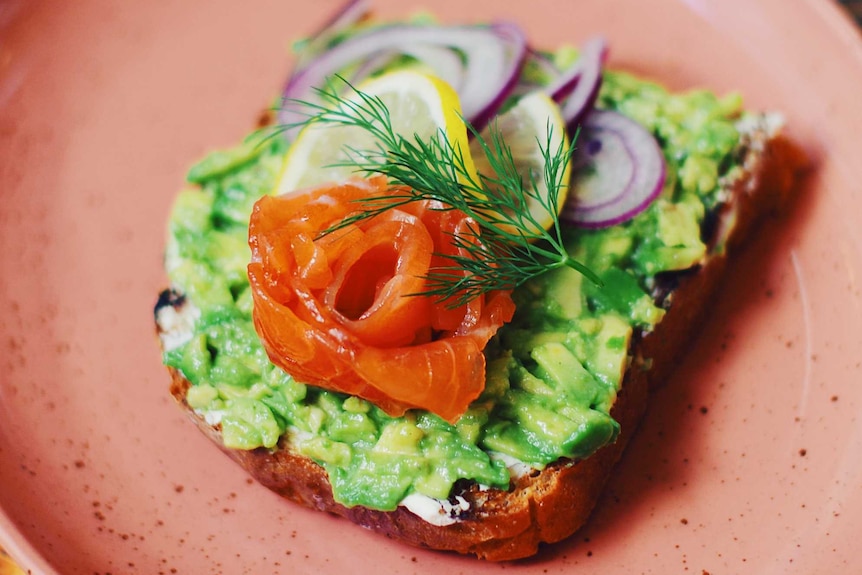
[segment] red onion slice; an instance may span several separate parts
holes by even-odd
[[[562,218],[581,227],[598,228],[618,224],[630,219],[645,209],[661,192],[665,178],[665,163],[660,147],[651,133],[635,121],[617,112],[594,109],[589,112],[584,119],[573,156],[573,173],[569,194],[561,214]]]
[[[503,21],[492,24],[491,29],[502,47],[503,59],[501,68],[502,76],[494,77],[490,69],[486,68],[486,54],[484,50],[477,50],[472,54],[473,60],[465,71],[467,75],[472,70],[478,71],[480,77],[473,79],[472,83],[477,88],[473,91],[479,93],[483,87],[493,82],[498,88],[495,94],[488,89],[485,93],[491,96],[476,114],[468,114],[464,101],[465,96],[458,89],[465,118],[478,130],[483,129],[497,113],[516,86],[520,77],[527,50],[527,38],[522,29],[516,24]],[[479,56],[480,61],[476,62],[475,56]]]
[[[601,85],[602,65],[607,53],[607,43],[603,37],[595,37],[588,40],[583,44],[577,61],[568,69],[562,72],[554,82],[546,88],[546,92],[556,101],[560,103],[562,116],[571,130],[577,127],[587,112],[592,108]]]
[[[399,24],[377,27],[362,31],[317,56],[291,77],[283,92],[283,105],[279,113],[279,122],[288,126],[300,124],[306,117],[297,101],[319,102],[320,98],[314,89],[324,87],[329,79],[356,63],[367,62],[381,53],[396,52],[415,56],[437,73],[451,77],[460,77],[460,83],[452,86],[459,93],[463,115],[479,130],[495,114],[517,81],[526,48],[526,38],[518,26],[508,23],[501,23],[490,26],[446,26],[419,24]],[[463,68],[460,74],[452,71],[453,58],[441,56],[442,52],[425,47],[445,48],[456,54]],[[292,141],[298,128],[285,130],[285,136]],[[360,82],[364,77],[351,76],[348,80],[352,83]],[[368,66],[359,66],[364,74],[373,73]]]

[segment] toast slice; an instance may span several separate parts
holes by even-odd
[[[348,507],[336,501],[325,467],[295,450],[290,432],[281,436],[275,448],[236,449],[225,447],[221,424],[208,419],[189,404],[190,381],[180,370],[170,366],[172,395],[204,433],[253,476],[257,481],[288,499],[311,508],[339,515],[364,527],[412,545],[467,554],[495,561],[519,559],[535,554],[542,543],[552,543],[569,537],[586,522],[601,492],[646,409],[650,389],[664,381],[700,324],[731,256],[745,245],[759,219],[785,205],[802,162],[800,152],[781,134],[781,120],[772,115],[748,115],[738,125],[740,138],[733,155],[739,168],[722,181],[716,202],[705,218],[701,234],[708,252],[696,267],[655,277],[651,297],[667,313],[652,331],[635,333],[628,350],[630,363],[610,414],[621,426],[616,440],[583,459],[560,459],[540,469],[513,474],[509,490],[486,487],[472,481],[458,480],[447,501],[435,501],[448,521],[431,521],[402,505],[391,511],[381,511],[358,505]],[[165,349],[173,347],[196,322],[194,303],[174,289],[162,292],[155,313],[158,334]]]

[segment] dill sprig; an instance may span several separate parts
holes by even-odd
[[[544,173],[521,175],[511,152],[495,123],[491,123],[487,140],[465,119],[467,127],[486,156],[493,175],[477,174],[467,166],[461,147],[453,144],[441,129],[438,137],[424,140],[417,135],[406,137],[394,131],[388,108],[380,98],[361,92],[342,79],[357,97],[343,97],[332,83],[318,90],[320,102],[299,102],[307,111],[307,122],[359,128],[368,132],[376,143],[371,149],[346,149],[347,159],[336,166],[351,167],[364,175],[382,175],[395,185],[387,196],[362,198],[357,211],[321,234],[325,235],[411,202],[430,200],[442,203],[441,209],[459,210],[475,221],[478,226],[463,234],[451,234],[453,245],[458,248],[459,254],[441,254],[451,265],[433,268],[426,277],[426,291],[416,295],[430,296],[456,307],[490,291],[514,289],[532,278],[561,267],[573,268],[599,285],[600,278],[586,266],[569,255],[564,245],[558,213],[560,192],[567,183],[563,179],[574,145],[568,151],[562,143],[552,151],[553,133],[549,124],[547,142],[537,141],[544,160]],[[523,209],[530,199],[535,200],[551,217],[552,225],[547,230],[529,210]],[[542,178],[547,194],[541,193],[537,178]]]

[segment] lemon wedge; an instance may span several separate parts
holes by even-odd
[[[451,86],[438,78],[416,70],[405,69],[383,74],[360,84],[353,93],[344,96],[345,101],[363,105],[360,94],[379,98],[387,108],[392,128],[396,134],[412,140],[417,137],[427,143],[433,138],[444,137],[453,150],[461,150],[468,178],[475,177],[475,169],[470,157],[466,126],[462,118],[459,97]],[[327,122],[310,122],[300,132],[286,154],[278,182],[274,189],[276,195],[326,184],[343,182],[358,175],[355,167],[349,164],[353,150],[368,151],[376,149],[377,141],[369,131],[358,126]]]
[[[480,135],[490,146],[492,129],[496,130],[505,145],[510,149],[516,170],[524,184],[526,203],[520,208],[530,214],[534,223],[524,222],[533,229],[537,225],[546,230],[550,228],[561,211],[568,193],[568,184],[571,173],[571,162],[566,162],[562,176],[563,185],[558,192],[555,215],[549,208],[549,191],[544,178],[546,160],[543,151],[543,147],[553,156],[562,146],[562,152],[567,154],[570,146],[565,124],[558,105],[544,92],[531,92],[523,97],[511,108],[496,118]],[[478,140],[472,140],[471,145],[471,155],[478,173],[491,178],[497,176]],[[542,230],[526,229],[529,233],[538,234]],[[535,182],[536,189],[532,190],[531,182]],[[505,193],[504,189],[494,191],[498,193]]]

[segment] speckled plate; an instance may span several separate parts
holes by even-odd
[[[854,543],[862,529],[862,367],[862,252],[862,163],[859,159],[862,128],[862,42],[848,20],[828,0],[633,0],[441,1],[430,7],[448,22],[511,18],[521,22],[537,45],[550,47],[601,32],[611,40],[611,64],[656,77],[675,88],[740,89],[750,107],[783,110],[794,138],[806,148],[815,166],[789,216],[768,225],[734,269],[709,324],[675,378],[656,394],[647,418],[585,531],[527,562],[504,566],[404,547],[331,517],[297,508],[256,485],[201,435],[170,400],[152,323],[152,306],[164,280],[161,264],[165,216],[189,164],[212,147],[229,145],[241,138],[280,87],[289,68],[288,41],[317,27],[338,1],[257,0],[252,8],[233,0],[143,2],[6,0],[0,3],[0,519],[0,541],[30,572],[75,574],[454,573],[814,573],[862,572],[862,557]],[[402,16],[417,6],[403,7],[394,0],[377,0],[384,16]]]

